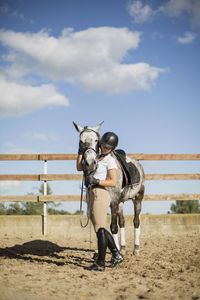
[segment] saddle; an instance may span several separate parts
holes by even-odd
[[[129,185],[131,186],[140,182],[140,174],[136,166],[131,162],[127,162],[126,159],[126,154],[124,150],[120,149],[115,149],[117,150],[113,151],[121,167],[123,174],[123,187]]]

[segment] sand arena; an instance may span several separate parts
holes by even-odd
[[[193,227],[188,230],[181,229],[173,231],[161,230],[163,231],[142,230],[141,237],[141,250],[139,256],[133,256],[133,227],[126,226],[127,249],[124,262],[113,269],[108,269],[104,272],[85,271],[84,267],[92,263],[93,251],[96,245],[95,237],[86,230],[86,234],[65,236],[50,234],[45,237],[28,233],[15,235],[1,235],[0,248],[0,300],[52,300],[57,299],[61,300],[68,299],[113,299],[117,300],[126,299],[200,299],[200,234],[199,227]],[[109,264],[110,255],[108,251],[106,260]]]

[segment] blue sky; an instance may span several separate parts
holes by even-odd
[[[1,92],[0,107],[0,153],[76,153],[78,145],[78,134],[73,127],[72,120],[82,126],[95,126],[104,120],[99,134],[112,130],[119,135],[119,146],[129,153],[199,153],[200,145],[199,131],[200,125],[199,115],[200,111],[199,89],[200,67],[200,0],[131,1],[121,0],[47,0],[18,0],[2,1],[0,3],[0,88]],[[146,181],[146,193],[200,193],[200,186],[198,181]],[[200,161],[170,162],[143,161],[143,165],[146,173],[199,173]],[[1,162],[1,173],[43,173],[42,162]],[[1,194],[12,195],[38,191],[38,183],[16,182],[0,182]],[[80,194],[80,182],[53,182],[51,186],[54,194]],[[75,172],[75,162],[48,162],[48,173],[68,173]],[[171,202],[147,202],[143,204],[143,213],[166,213],[170,208]],[[79,208],[79,203],[67,203],[62,206],[72,212]],[[125,213],[132,213],[132,203],[126,203]]]

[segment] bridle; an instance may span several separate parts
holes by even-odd
[[[85,151],[89,148],[94,150],[98,155],[99,151],[99,143],[100,137],[99,133],[94,130],[89,128],[86,126],[80,133],[80,141],[81,139],[81,135],[86,132],[94,132],[96,135],[98,139],[97,146],[96,144],[96,149],[94,149],[86,142],[82,144],[85,145],[85,149],[86,147]]]

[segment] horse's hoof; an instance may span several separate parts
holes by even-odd
[[[139,245],[135,245],[134,248],[133,254],[136,256],[140,255],[139,254]]]
[[[133,253],[135,256],[139,256],[139,250],[134,250]]]
[[[120,251],[121,254],[124,255],[125,255],[126,251],[126,246],[124,245],[125,246],[121,246]]]

